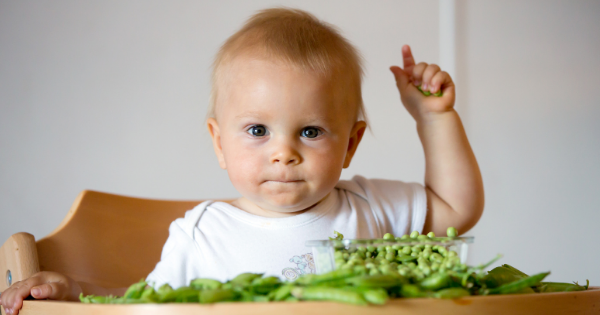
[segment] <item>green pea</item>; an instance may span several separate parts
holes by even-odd
[[[378,252],[382,252],[385,251],[385,246],[378,246],[377,249]]]
[[[400,241],[403,239],[400,237],[395,237],[394,241],[395,240],[396,241]]]
[[[370,263],[365,264],[365,267],[369,269],[376,268],[376,265],[375,264],[370,262]]]
[[[457,257],[458,255],[456,251],[452,251],[452,250],[448,252],[448,257]]]
[[[417,238],[418,240],[423,241],[429,238],[428,237],[427,235],[418,235]]]
[[[358,274],[366,274],[367,272],[367,268],[363,265],[358,265],[360,266],[356,266],[352,269]]]
[[[365,253],[367,250],[367,248],[363,246],[358,246],[357,249],[358,253],[359,252]]]
[[[377,268],[373,268],[369,270],[369,275],[374,276],[372,275],[377,275],[381,274],[379,270]]]
[[[386,259],[383,259],[379,261],[379,264],[382,265],[389,265],[390,263],[390,261]]]
[[[343,259],[343,254],[341,252],[337,251],[334,254],[334,258],[337,259]]]
[[[419,236],[419,232],[418,231],[414,231],[410,234],[410,238],[414,238],[413,239],[418,237]]]
[[[389,240],[394,239],[394,236],[390,233],[386,233],[383,237],[384,240]]]
[[[433,262],[430,267],[433,271],[438,271],[439,267],[440,267],[439,263],[435,262]]]
[[[385,257],[386,260],[391,261],[395,259],[396,255],[392,252],[388,252]]]
[[[376,248],[372,245],[368,245],[367,247],[367,251],[372,253],[373,252],[374,252]]]
[[[406,265],[411,269],[413,269],[417,268],[417,266],[414,262],[410,262]]]
[[[425,249],[421,254],[422,257],[426,259],[430,259],[429,258],[432,253],[431,250],[427,249]]]
[[[406,234],[402,236],[401,239],[401,240],[405,240],[410,238],[410,236]]]
[[[347,253],[343,253],[342,256],[344,259],[348,259],[350,255]]]
[[[369,251],[368,250],[365,254],[365,256],[368,260],[368,258],[372,258],[373,257],[373,253]]]
[[[402,252],[403,254],[408,255],[412,252],[412,248],[408,246],[406,246],[402,248]]]
[[[394,245],[393,244],[392,249],[396,251],[401,250],[402,246],[400,245]]]
[[[452,227],[448,227],[447,232],[447,236],[450,237],[457,237],[458,235],[458,230],[457,232],[456,228]]]
[[[426,235],[430,238],[434,238],[435,237],[435,233],[432,231],[430,232]]]

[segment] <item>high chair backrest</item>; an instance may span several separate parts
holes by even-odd
[[[2,247],[0,254],[0,273],[8,275],[8,269],[12,268],[11,273],[14,282],[28,277],[38,269],[42,271],[55,271],[66,275],[76,280],[107,287],[125,287],[146,277],[154,268],[160,257],[162,248],[168,236],[168,228],[171,222],[202,202],[200,201],[175,201],[135,198],[87,190],[80,193],[69,212],[62,222],[51,234],[37,241],[33,247],[33,237],[26,233],[16,233]],[[0,292],[7,286],[8,279],[0,282]],[[35,259],[40,263],[37,267]]]

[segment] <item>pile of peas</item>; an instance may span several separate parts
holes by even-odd
[[[357,246],[344,246],[341,241],[342,236],[337,238],[334,242],[335,249],[334,256],[336,269],[351,269],[360,274],[377,275],[399,275],[416,280],[421,280],[436,272],[443,273],[447,271],[465,272],[469,267],[461,262],[457,252],[451,249],[450,243],[457,235],[456,228],[450,227],[447,232],[447,237],[436,237],[432,231],[426,235],[421,235],[415,230],[409,235],[404,235],[400,237],[395,237],[387,232],[382,239],[373,240],[367,243],[361,243]]]

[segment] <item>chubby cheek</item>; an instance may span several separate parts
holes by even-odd
[[[242,144],[238,143],[227,147],[223,146],[223,151],[227,167],[228,176],[236,189],[243,195],[248,194],[252,194],[261,179],[262,159],[261,153],[246,147]]]
[[[319,185],[323,188],[333,188],[339,180],[343,166],[343,162],[345,155],[343,150],[325,150],[312,153],[313,156],[307,159],[307,166],[310,170],[311,176],[319,177]]]

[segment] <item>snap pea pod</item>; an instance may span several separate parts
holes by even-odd
[[[470,292],[467,290],[463,288],[457,287],[451,287],[453,288],[449,288],[443,289],[438,291],[433,294],[433,297],[437,298],[446,299],[454,299],[463,297],[470,296]]]
[[[263,294],[267,294],[271,291],[275,290],[277,288],[282,284],[280,279],[277,277],[270,276],[272,277],[258,278],[254,279],[252,283],[249,288],[254,293]]]
[[[389,275],[364,275],[366,276],[361,276],[344,279],[347,284],[351,284],[357,287],[380,288],[389,288],[407,283],[407,280],[403,277],[399,276],[397,277]]]
[[[290,284],[286,284],[273,291],[273,300],[276,301],[282,301],[291,296],[291,292],[294,287],[294,286]]]
[[[204,290],[200,291],[199,298],[199,302],[204,304],[209,303],[221,302],[226,301],[232,301],[236,299],[239,295],[235,290],[231,289],[214,289],[210,290]]]
[[[589,285],[589,280],[586,280],[586,286],[579,285],[577,282],[571,283],[546,282],[542,282],[536,287],[536,291],[541,293],[558,292],[582,291],[588,290]]]
[[[250,285],[254,279],[262,277],[262,274],[256,273],[242,273],[237,276],[230,281],[233,285],[235,285],[245,287]]]
[[[158,294],[156,292],[153,287],[148,286],[148,287],[145,288],[140,297],[140,299],[147,303],[158,302],[159,298]]]
[[[386,289],[380,288],[376,288],[354,287],[345,287],[344,290],[357,292],[361,294],[366,301],[373,304],[382,305],[386,303],[389,299],[389,295]]]
[[[159,295],[158,300],[160,303],[177,302],[187,302],[185,301],[194,302],[198,302],[198,295],[200,291],[194,289],[190,287],[180,287],[180,288],[166,292],[163,294]]]
[[[168,293],[174,290],[168,283],[165,283],[158,288],[156,292],[157,293],[159,297]]]
[[[127,299],[136,299],[140,297],[145,288],[147,284],[144,280],[143,278],[141,281],[130,286],[126,291],[123,297]]]
[[[512,272],[513,274],[522,276],[523,277],[527,277],[529,276],[518,269],[512,266],[507,264],[503,264],[502,267],[506,268]]]
[[[420,85],[416,87],[419,88],[417,89],[423,93],[423,95],[428,96],[432,95],[432,93],[429,91],[423,91]],[[443,95],[441,91],[441,90],[437,92],[433,94],[433,95],[439,97]]]
[[[434,294],[430,291],[427,291],[421,290],[420,286],[409,284],[402,286],[399,293],[402,297],[411,298],[431,297]]]
[[[522,275],[521,273],[517,273],[510,269],[504,266],[500,266],[493,269],[486,275],[482,278],[482,282],[489,288],[495,288],[527,277],[527,275]]]
[[[341,269],[323,274],[317,275],[313,275],[311,276],[299,278],[296,282],[300,284],[310,285],[314,285],[347,278],[354,276],[357,274],[353,269]],[[308,280],[303,281],[304,278]]]
[[[297,287],[292,290],[292,295],[297,298],[301,300],[322,300],[333,301],[350,304],[359,305],[368,305],[367,301],[364,299],[363,295],[358,292],[345,290],[344,289],[327,287],[317,286],[311,287]]]
[[[524,278],[520,279],[516,281],[505,284],[493,289],[491,289],[486,293],[493,294],[507,294],[516,293],[529,287],[529,288],[538,285],[546,276],[550,274],[550,272],[544,272]]]
[[[195,278],[197,279],[193,279],[190,283],[190,287],[191,287],[197,290],[210,289],[215,289],[219,288],[223,285],[220,281],[212,279],[206,278]]]
[[[419,283],[420,287],[426,290],[434,290],[434,291],[445,288],[449,287],[452,283],[451,276],[447,273],[435,273],[430,276],[426,278]]]

